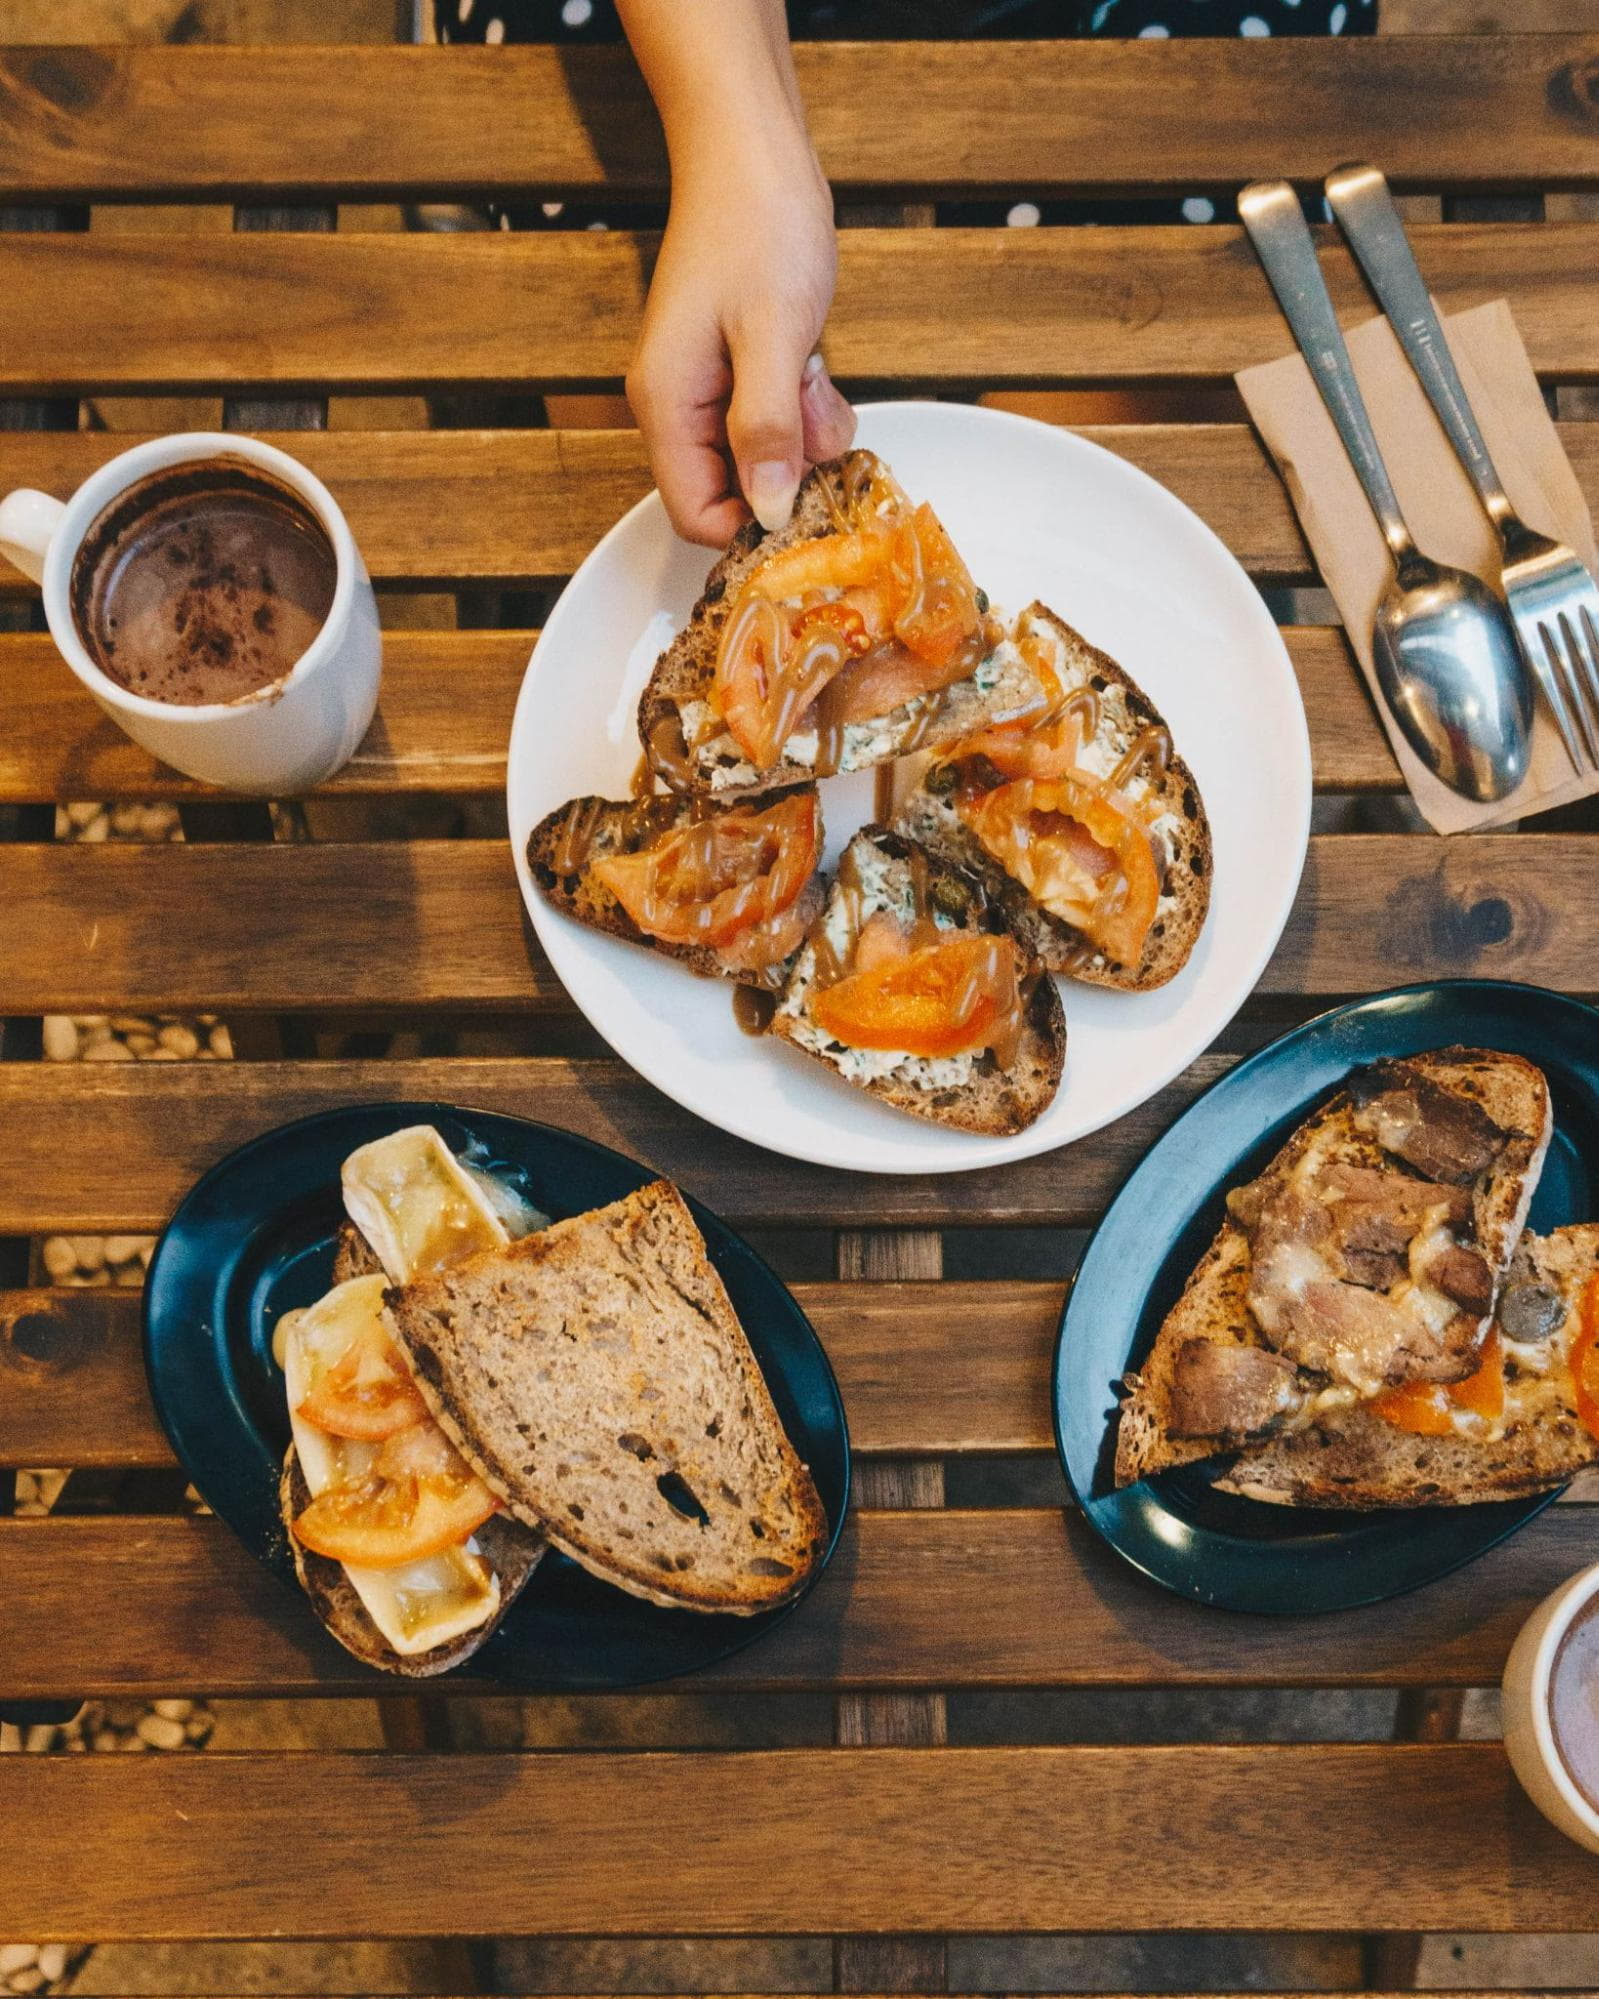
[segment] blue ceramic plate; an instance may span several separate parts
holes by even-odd
[[[271,1356],[271,1333],[283,1311],[310,1303],[330,1285],[334,1238],[342,1219],[340,1164],[354,1148],[409,1124],[431,1122],[453,1149],[510,1178],[536,1207],[558,1219],[614,1201],[657,1177],[627,1157],[561,1130],[508,1116],[423,1102],[355,1107],[314,1116],[263,1135],[213,1167],[186,1196],[156,1248],[145,1291],[145,1357],[154,1404],[181,1462],[205,1500],[264,1564],[299,1593],[277,1506],[278,1474],[290,1434],[282,1377]],[[688,1673],[741,1650],[791,1612],[794,1604],[750,1618],[663,1610],[598,1580],[552,1551],[467,1670],[522,1688],[573,1691],[627,1688]],[[847,1506],[851,1459],[842,1401],[826,1355],[797,1303],[764,1262],[716,1216],[691,1199],[690,1206],[753,1348],[787,1432],[814,1476],[832,1530],[819,1570],[832,1555]]]
[[[1272,1506],[1215,1491],[1203,1469],[1188,1466],[1116,1491],[1112,1475],[1119,1378],[1140,1363],[1223,1218],[1225,1192],[1260,1172],[1296,1125],[1362,1064],[1455,1044],[1519,1053],[1541,1066],[1551,1086],[1556,1127],[1528,1222],[1538,1232],[1599,1216],[1599,1011],[1555,993],[1503,982],[1460,980],[1402,989],[1342,1007],[1287,1034],[1232,1069],[1176,1122],[1131,1174],[1088,1246],[1069,1294],[1056,1347],[1053,1392],[1056,1438],[1064,1468],[1089,1523],[1126,1561],[1169,1589],[1208,1605],[1261,1613],[1308,1614],[1353,1607],[1397,1595],[1442,1576],[1486,1551],[1542,1509],[1554,1495],[1463,1507],[1348,1513]]]

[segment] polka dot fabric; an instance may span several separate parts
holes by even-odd
[[[1378,0],[788,0],[790,27],[796,38],[954,38],[964,35],[1013,38],[1169,39],[1194,37],[1261,38],[1367,34],[1375,31]],[[585,43],[617,41],[623,36],[613,0],[434,0],[440,41],[497,44],[504,42]],[[1235,219],[1235,203],[1198,195],[1176,200],[943,204],[938,219],[965,224],[1024,227],[1121,221],[1206,223]],[[504,227],[552,229],[660,227],[665,213],[657,206],[607,204],[603,213],[579,204],[546,203],[494,214]]]

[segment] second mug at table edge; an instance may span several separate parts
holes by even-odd
[[[259,796],[289,796],[322,782],[349,761],[369,727],[376,708],[381,670],[381,639],[373,587],[343,513],[320,480],[287,453],[239,434],[195,432],[149,440],[118,455],[92,473],[65,503],[25,487],[0,499],[0,553],[42,586],[46,622],[57,650],[104,712],[144,749],[188,776],[232,791]],[[119,495],[150,475],[205,459],[228,459],[253,467],[288,488],[312,512],[332,548],[335,564],[334,593],[322,626],[289,671],[265,690],[227,703],[177,704],[134,693],[101,670],[89,653],[72,614],[71,589],[74,562],[90,527]]]

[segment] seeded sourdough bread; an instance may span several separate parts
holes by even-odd
[[[648,757],[653,731],[662,721],[688,710],[685,734],[691,742],[712,688],[722,629],[745,581],[771,556],[797,544],[838,532],[823,483],[859,461],[875,461],[871,453],[857,451],[813,469],[802,483],[789,525],[769,534],[753,521],[740,531],[713,569],[685,628],[661,656],[641,699],[638,719],[641,742]],[[906,703],[879,720],[847,726],[838,770],[845,772],[877,765],[900,755],[920,734],[920,747],[931,748],[952,742],[1003,716],[1022,712],[1041,699],[1040,685],[1013,647],[1000,646],[974,675],[946,690],[931,726],[925,723],[920,702]],[[697,788],[729,796],[784,787],[814,779],[814,746],[807,762],[803,752],[807,737],[790,736],[783,759],[769,770],[757,773],[725,730],[690,752]]]
[[[807,1004],[816,984],[817,937],[843,918],[843,891],[834,883],[821,919],[798,953],[770,1029],[859,1088],[910,1114],[955,1128],[988,1135],[1009,1135],[1032,1124],[1054,1098],[1064,1069],[1067,1027],[1058,991],[1048,973],[1039,973],[1028,998],[1025,1029],[1017,1060],[1010,1070],[1001,1070],[991,1052],[936,1059],[848,1048],[834,1041],[813,1021]],[[910,857],[916,843],[881,826],[867,826],[849,844],[864,886],[860,914],[863,922],[882,909],[908,920],[915,905]],[[1007,927],[987,898],[982,884],[966,872],[930,855],[927,860],[935,921],[950,932],[1004,932]]]
[[[589,859],[639,851],[694,815],[695,807],[687,800],[661,800],[648,828],[639,826],[633,804],[585,797],[568,802],[540,822],[529,838],[527,856],[531,874],[543,893],[559,909],[591,927],[677,959],[702,976],[722,978],[768,991],[780,991],[793,957],[757,971],[734,971],[714,948],[662,941],[641,931],[612,891],[593,876],[587,863],[576,871],[562,872],[556,866],[563,827],[572,811],[591,807],[597,812]],[[821,909],[824,893],[821,881],[814,875],[796,899],[807,925]]]
[[[1351,1507],[1468,1502],[1523,1490],[1558,1481],[1531,1470],[1541,1444],[1528,1456],[1529,1435],[1505,1440],[1503,1475],[1482,1444],[1412,1435],[1360,1406],[1324,1408],[1307,1417],[1304,1405],[1326,1382],[1301,1370],[1282,1430],[1229,1452],[1214,1438],[1173,1436],[1167,1427],[1176,1357],[1191,1340],[1226,1346],[1268,1346],[1248,1306],[1252,1252],[1246,1231],[1229,1215],[1162,1326],[1147,1360],[1128,1380],[1117,1433],[1116,1476],[1119,1486],[1178,1465],[1225,1457],[1232,1460],[1217,1487],[1289,1503]],[[1511,1137],[1473,1194],[1473,1235],[1494,1274],[1497,1295],[1517,1249],[1548,1144],[1552,1112],[1542,1072],[1518,1056],[1454,1047],[1409,1057],[1408,1064],[1439,1084],[1479,1104]],[[1351,1094],[1343,1089],[1295,1131],[1259,1180],[1263,1188],[1285,1184],[1313,1146],[1320,1158],[1361,1166],[1382,1162],[1373,1140],[1354,1129]],[[1585,1248],[1589,1238],[1580,1230],[1559,1233],[1576,1241],[1553,1252],[1561,1265]],[[1436,1474],[1449,1463],[1462,1473],[1459,1488]],[[1569,1450],[1571,1439],[1562,1435],[1556,1457]]]
[[[823,1552],[828,1525],[813,1482],[787,1437],[753,1354],[688,1208],[675,1188],[660,1180],[615,1203],[388,1292],[387,1302],[422,1393],[451,1440],[511,1511],[598,1576],[660,1606],[751,1615],[781,1604],[802,1588]]]
[[[311,1496],[293,1444],[289,1445],[280,1482],[279,1503],[297,1576],[319,1618],[347,1652],[380,1670],[405,1677],[426,1678],[446,1672],[471,1657],[494,1632],[543,1556],[545,1541],[522,1524],[502,1516],[493,1517],[476,1530],[474,1540],[500,1581],[500,1604],[495,1614],[475,1629],[424,1653],[407,1655],[396,1652],[377,1630],[340,1563],[302,1547],[288,1526],[310,1504]]]
[[[894,823],[940,855],[977,873],[1017,934],[1046,966],[1082,982],[1127,990],[1149,990],[1167,983],[1188,960],[1208,912],[1212,859],[1211,835],[1199,791],[1190,769],[1174,750],[1163,778],[1138,772],[1121,790],[1135,802],[1158,801],[1153,827],[1163,884],[1157,911],[1138,966],[1119,965],[1099,951],[1080,964],[1076,959],[1084,934],[1035,902],[960,820],[951,797],[928,786],[928,776],[938,783],[936,763],[902,804]],[[1108,776],[1143,728],[1166,726],[1158,711],[1126,672],[1041,603],[1035,602],[1017,620],[1016,632],[1050,644],[1065,692],[1090,687],[1101,699],[1100,725],[1079,758],[1096,776]]]

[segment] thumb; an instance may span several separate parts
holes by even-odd
[[[769,322],[747,328],[730,340],[733,388],[727,419],[728,438],[743,493],[762,526],[771,531],[787,524],[804,467],[803,414],[801,400],[802,373],[812,344],[798,332]]]

